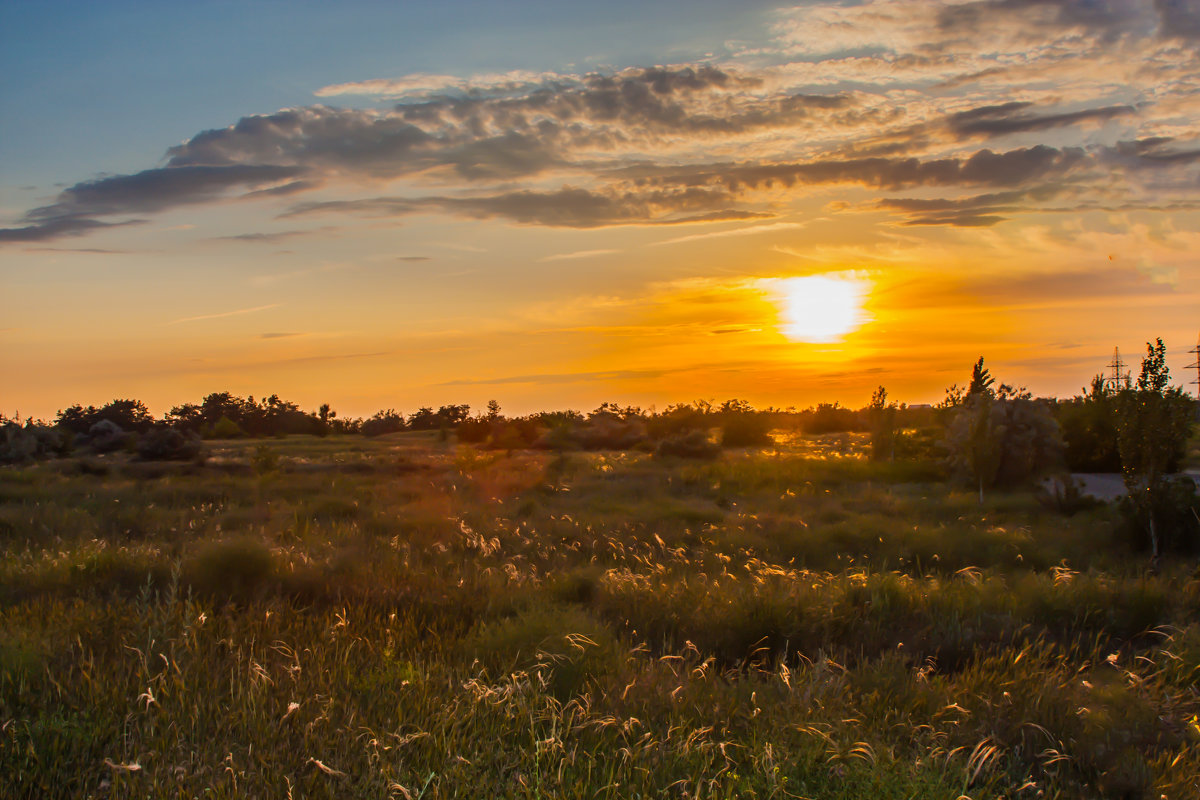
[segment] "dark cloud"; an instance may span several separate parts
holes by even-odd
[[[1071,125],[1087,121],[1104,121],[1116,117],[1135,113],[1135,109],[1127,105],[1117,105],[1071,112],[1039,115],[1027,112],[1032,103],[1024,102],[1010,102],[1004,104],[980,107],[951,115],[946,122],[950,130],[961,137],[978,136],[993,136],[1041,130]]]
[[[919,199],[891,198],[880,200],[877,205],[881,208],[906,214],[908,218],[904,224],[915,226],[943,225],[957,227],[985,227],[994,225],[1007,219],[1000,213],[1013,211],[1014,205],[1003,203],[1008,198],[1001,195],[987,195],[983,196],[951,200],[945,199]],[[1017,199],[1020,193],[1013,193],[1012,199]]]
[[[1177,166],[1200,162],[1200,148],[1194,142],[1189,146],[1180,147],[1171,137],[1152,137],[1138,140],[1118,142],[1115,147],[1106,150],[1114,159],[1124,162],[1127,166],[1140,167]]]
[[[263,196],[285,196],[317,188],[321,185],[321,181],[305,180],[298,180],[284,184],[264,189],[247,192],[244,196],[248,198]]]
[[[759,218],[771,215],[728,207],[735,201],[731,194],[721,189],[695,187],[633,191],[597,191],[567,186],[555,191],[524,190],[472,197],[431,196],[418,198],[379,197],[366,199],[299,204],[285,214],[293,216],[321,213],[353,213],[379,217],[390,217],[441,211],[477,219],[501,218],[520,223],[555,227],[588,228],[636,224],[661,225]]]
[[[431,260],[431,258],[427,256],[400,256],[396,258],[398,261],[409,262],[422,262]]]
[[[1154,5],[1160,16],[1160,35],[1166,37],[1187,40],[1200,40],[1200,0],[1154,0]]]
[[[760,96],[733,90],[756,89],[762,84],[758,78],[710,66],[626,70],[615,75],[592,74],[575,83],[554,82],[518,96],[491,96],[485,93],[457,97],[435,96],[399,104],[395,108],[407,120],[424,128],[454,126],[483,137],[494,131],[536,132],[542,141],[552,131],[569,140],[596,138],[595,126],[609,127],[608,136],[624,139],[659,134],[724,135],[793,124],[808,117],[839,111],[856,104],[849,94],[817,95],[804,93]]]
[[[114,176],[76,184],[62,191],[52,204],[30,210],[24,216],[27,227],[0,229],[0,241],[42,241],[140,221],[105,222],[95,217],[134,213],[157,212],[176,206],[216,199],[229,189],[240,186],[255,186],[287,179],[300,172],[301,168],[264,165],[237,165],[224,167],[185,167],[149,169],[135,174]]]
[[[268,332],[259,334],[258,338],[263,339],[273,339],[288,338],[302,336],[303,334],[296,332]]]
[[[307,167],[359,170],[371,169],[383,174],[399,174],[410,171],[422,148],[433,142],[431,135],[395,116],[355,110],[344,110],[318,106],[309,108],[283,110],[274,114],[245,117],[227,128],[204,131],[186,142],[168,150],[169,167],[218,166],[252,163],[303,165]]]
[[[187,166],[149,169],[135,174],[114,176],[76,184],[64,190],[53,204],[28,211],[26,219],[32,221],[47,221],[139,212],[157,212],[171,207],[213,199],[231,188],[242,186],[257,186],[291,178],[303,171],[300,167],[288,166],[240,164],[228,166]]]
[[[903,224],[911,226],[945,225],[955,227],[987,227],[1006,220],[1008,215],[1025,211],[1038,210],[1029,207],[1030,202],[1043,202],[1060,196],[1073,194],[1074,188],[1061,184],[1034,185],[1024,189],[983,194],[952,199],[940,198],[885,198],[875,203],[878,208],[901,213],[909,217]]]
[[[78,236],[102,228],[108,228],[141,223],[143,220],[133,220],[117,223],[106,223],[98,220],[78,218],[53,219],[22,227],[0,229],[0,242],[41,242],[68,236]]]
[[[943,30],[977,35],[998,22],[1008,20],[1019,22],[1033,30],[1040,25],[1061,29],[1066,28],[1079,29],[1108,42],[1126,36],[1144,36],[1153,34],[1159,26],[1159,17],[1154,10],[1155,3],[1150,0],[984,0],[948,6],[939,12],[938,23]]]
[[[966,158],[948,158],[922,161],[916,158],[869,158],[822,160],[803,163],[777,164],[728,164],[627,171],[631,177],[656,185],[721,186],[736,194],[745,190],[778,186],[791,187],[800,184],[855,184],[886,189],[896,189],[923,186],[981,185],[992,186],[1012,186],[1050,175],[1064,173],[1085,160],[1084,150],[1076,148],[1057,148],[1040,145],[997,153],[985,148]]]
[[[395,177],[446,167],[467,180],[478,181],[529,177],[571,163],[572,153],[579,147],[606,149],[661,135],[727,135],[764,128],[792,125],[814,114],[826,116],[855,105],[852,96],[799,94],[759,97],[727,92],[758,86],[759,80],[706,66],[631,70],[614,75],[588,75],[578,83],[542,85],[517,96],[491,96],[486,93],[470,93],[465,96],[431,96],[400,104],[388,113],[318,106],[245,117],[227,128],[207,130],[168,151],[168,167],[227,166],[238,164],[302,165],[312,171],[379,177]],[[266,191],[281,193],[311,188],[312,184],[298,183]]]
[[[308,235],[311,231],[292,230],[266,233],[258,232],[218,237],[214,237],[214,241],[233,241],[259,243],[275,243],[290,238],[298,236]]]

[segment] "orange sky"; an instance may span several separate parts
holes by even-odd
[[[1164,338],[1175,381],[1183,385],[1200,328],[1200,34],[1148,1],[1105,9],[1050,2],[1014,14],[1002,3],[877,2],[851,7],[834,4],[747,10],[742,41],[665,41],[657,62],[585,59],[570,65],[548,51],[537,64],[453,71],[432,61],[291,88],[260,109],[205,107],[206,127],[138,153],[92,143],[92,170],[64,179],[51,167],[53,142],[0,133],[16,167],[0,172],[0,412],[49,418],[66,405],[136,396],[158,413],[212,391],[284,396],[309,409],[328,401],[344,415],[497,399],[509,414],[566,406],[587,410],[606,400],[647,405],[738,396],[760,406],[863,405],[880,383],[900,402],[936,402],[983,355],[996,378],[1043,394],[1072,395],[1106,367],[1116,345],[1135,371],[1148,339]],[[781,279],[812,275],[852,278],[865,290],[861,324],[828,342],[788,339]],[[33,62],[7,63],[18,78]]]

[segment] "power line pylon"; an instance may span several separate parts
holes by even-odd
[[[1123,371],[1126,365],[1122,360],[1120,356],[1119,349],[1115,347],[1113,356],[1110,366],[1110,374],[1107,382],[1109,391],[1116,392],[1126,389],[1131,388],[1132,384],[1131,375],[1130,371]]]
[[[1197,346],[1188,352],[1196,357],[1196,361],[1186,367],[1189,369],[1197,369],[1197,379],[1190,382],[1197,386],[1197,396],[1200,397],[1200,337],[1198,337]]]

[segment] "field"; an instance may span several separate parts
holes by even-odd
[[[663,459],[644,453],[484,452],[429,433],[402,433],[374,439],[335,437],[212,443],[207,463],[142,463],[123,454],[58,460],[0,471],[0,767],[7,797],[347,797],[782,798],[1193,797],[1200,780],[1200,573],[1195,560],[1167,560],[1158,571],[1126,549],[1116,514],[1107,506],[1060,514],[1024,491],[978,497],[945,482],[936,463],[871,463],[858,436],[789,440],[772,448],[727,451],[714,461]]]

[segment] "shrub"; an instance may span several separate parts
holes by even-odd
[[[584,691],[589,683],[616,669],[620,663],[620,654],[616,639],[609,629],[580,609],[534,607],[507,618],[485,622],[478,625],[467,638],[468,651],[488,669],[497,674],[507,674],[521,669],[538,674],[548,683],[551,694],[564,701]]]
[[[646,428],[640,419],[632,418],[624,419],[617,415],[609,412],[593,413],[587,421],[575,427],[572,434],[573,438],[584,450],[624,450],[633,448],[646,440]]]
[[[1136,550],[1153,550],[1155,546],[1151,538],[1147,518],[1152,516],[1155,534],[1158,538],[1158,552],[1196,552],[1200,547],[1200,497],[1193,479],[1185,476],[1174,476],[1164,480],[1162,489],[1149,497],[1144,496],[1132,498],[1128,495],[1121,498],[1118,505],[1123,521],[1123,531],[1127,539]]]
[[[88,432],[88,443],[92,450],[98,453],[106,453],[121,449],[127,446],[131,437],[119,426],[109,420],[103,419],[91,426]]]
[[[280,462],[280,458],[277,452],[272,448],[264,444],[260,444],[254,450],[251,456],[251,465],[253,469],[257,474],[262,475],[278,469]]]
[[[1101,504],[1099,500],[1083,493],[1078,482],[1068,474],[1051,478],[1048,486],[1039,487],[1034,496],[1041,505],[1066,516],[1071,516],[1081,511],[1096,507]]]
[[[228,439],[241,438],[246,436],[246,432],[236,423],[227,416],[222,416],[218,421],[211,426],[208,433],[208,438],[215,439]]]
[[[459,442],[464,443],[480,444],[487,440],[492,431],[493,425],[492,421],[483,417],[476,417],[464,420],[457,425],[455,433]]]
[[[1040,469],[1054,465],[1060,460],[1061,446],[1057,424],[1045,401],[1033,400],[1029,394],[1003,386],[995,396],[983,391],[969,395],[966,401],[955,409],[946,436],[949,466],[961,476],[969,477],[978,485],[980,501],[985,487],[1017,485],[1031,477]]]
[[[39,454],[38,440],[32,431],[14,423],[7,423],[0,430],[0,463],[20,463],[34,459]]]
[[[706,431],[712,424],[711,416],[707,405],[695,406],[688,404],[678,404],[667,408],[660,414],[655,415],[648,420],[648,428],[651,435],[656,439],[682,435],[694,431]]]
[[[361,424],[360,431],[364,436],[372,437],[396,432],[404,430],[405,426],[403,417],[392,409],[379,411]]]
[[[183,461],[197,459],[203,451],[202,441],[194,433],[181,431],[167,426],[157,426],[139,437],[137,445],[137,455],[144,460],[170,460]]]
[[[1116,409],[1113,395],[1105,389],[1103,376],[1096,376],[1088,393],[1057,404],[1055,408],[1055,414],[1060,426],[1064,443],[1064,456],[1068,470],[1078,472],[1120,472],[1121,464],[1117,443]]]
[[[662,440],[656,448],[655,453],[657,457],[674,457],[698,459],[716,459],[720,453],[720,447],[711,441],[706,431],[696,430],[690,432],[669,437]]]
[[[811,435],[840,432],[852,432],[863,431],[865,427],[860,415],[854,410],[841,406],[836,402],[819,404],[813,409],[803,412],[805,419],[803,425],[804,431]]]
[[[183,573],[188,583],[197,591],[211,596],[233,598],[249,596],[263,587],[274,573],[274,558],[269,548],[260,540],[249,538],[237,538],[209,543],[202,548],[184,564]]]
[[[766,415],[752,411],[745,411],[725,414],[721,427],[721,446],[726,447],[748,447],[768,445],[773,443],[770,434],[770,420]]]

